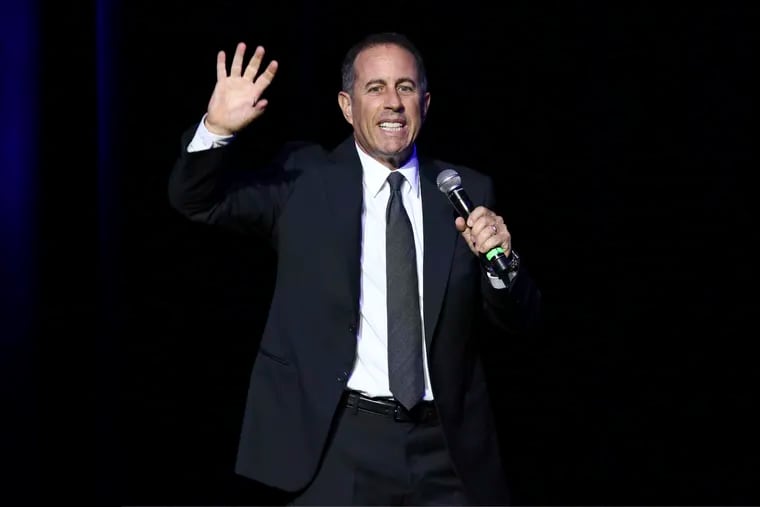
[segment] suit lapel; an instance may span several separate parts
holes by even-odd
[[[360,279],[361,235],[362,181],[362,167],[354,145],[353,137],[349,137],[334,150],[328,158],[328,163],[323,172],[328,205],[328,222],[325,232],[332,235],[327,244],[330,245],[330,255],[336,256],[336,274],[331,287],[342,296],[348,293],[352,308],[358,319],[358,310]]]
[[[449,276],[454,249],[458,235],[454,223],[455,214],[447,198],[437,187],[436,178],[440,170],[431,162],[420,158],[420,178],[423,213],[424,239],[424,250],[423,273],[425,338],[428,350],[432,350],[431,346]]]

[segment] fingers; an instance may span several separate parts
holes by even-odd
[[[506,229],[502,218],[492,213],[482,216],[476,220],[471,228],[473,235],[478,238],[483,238],[492,236],[498,234]]]
[[[244,42],[239,42],[233,57],[232,66],[230,70],[230,76],[240,75],[242,64],[246,46]],[[217,80],[222,80],[228,76],[226,68],[226,55],[224,51],[219,51],[217,54],[216,70],[217,68]]]
[[[257,46],[248,64],[245,69],[243,76],[246,80],[253,81],[258,71],[264,55],[264,48],[261,46]]]
[[[246,47],[245,43],[241,42],[237,46],[234,54],[230,71],[230,76],[233,77],[240,76],[242,73],[242,64]]]
[[[261,95],[271,83],[274,78],[278,68],[278,62],[273,60],[268,65],[263,73],[257,77],[253,84],[256,86],[256,96],[261,96]]]
[[[473,243],[473,240],[471,234],[471,229],[468,228],[465,221],[462,217],[457,217],[455,221],[455,227],[461,234],[466,243],[474,254],[478,253]]]
[[[474,209],[473,209],[468,217],[467,222],[468,227],[472,228],[482,217],[487,216],[496,216],[493,212],[483,206],[478,206]]]
[[[220,81],[227,77],[226,68],[226,56],[224,51],[219,51],[217,55],[217,61],[216,65],[217,73],[217,80]]]
[[[464,232],[467,228],[465,220],[461,217],[457,217],[455,221],[455,225],[456,229],[460,232]]]
[[[254,109],[255,109],[260,113],[262,113],[265,109],[268,103],[267,99],[261,99],[257,101],[256,101],[254,105]]]
[[[458,217],[455,223],[456,227],[461,233],[474,253],[485,253],[494,248],[501,246],[508,253],[511,237],[502,217],[484,207],[480,206],[472,211],[466,222]]]
[[[243,69],[243,64],[246,47],[245,43],[240,42],[236,47],[229,74],[230,78],[240,77],[253,83],[254,87],[253,94],[254,98],[253,103],[257,104],[262,101],[258,99],[272,82],[278,69],[278,62],[274,60],[270,62],[261,74],[257,77],[265,52],[263,46],[257,46],[245,69]],[[224,51],[217,52],[217,61],[216,66],[218,81],[228,78],[226,67],[226,55]],[[259,109],[263,110],[267,103],[263,103]]]
[[[510,235],[506,228],[503,224],[490,226],[483,231],[475,238],[475,248],[481,253],[485,253],[497,247],[502,247],[508,254]]]

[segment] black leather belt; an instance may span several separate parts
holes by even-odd
[[[430,424],[438,422],[438,414],[433,401],[421,401],[409,411],[397,401],[393,399],[384,399],[367,397],[356,391],[345,391],[343,397],[345,406],[352,409],[380,415],[390,418],[398,422],[410,422]]]

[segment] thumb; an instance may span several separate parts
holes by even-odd
[[[254,108],[260,111],[261,113],[265,109],[268,104],[268,100],[266,99],[260,99],[254,103]]]
[[[457,217],[455,221],[455,226],[458,231],[461,232],[465,231],[466,227],[467,227],[466,224],[465,220],[461,217]]]

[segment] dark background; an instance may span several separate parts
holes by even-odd
[[[425,54],[433,102],[419,145],[438,157],[491,174],[517,250],[542,289],[546,306],[546,330],[531,343],[495,343],[487,361],[516,505],[758,505],[757,379],[752,311],[757,303],[749,247],[752,231],[749,124],[753,110],[754,10],[727,3],[667,7],[653,2],[522,3],[492,6],[337,2],[217,2],[197,5],[142,0],[99,4],[95,17],[75,18],[63,6],[47,8],[44,24],[53,34],[43,48],[42,140],[40,302],[34,351],[40,355],[30,393],[40,396],[31,428],[44,459],[27,466],[42,473],[33,478],[61,498],[82,480],[101,503],[132,505],[248,505],[277,503],[277,494],[232,472],[247,383],[272,289],[275,257],[256,241],[187,222],[169,207],[166,186],[182,132],[201,118],[214,85],[216,51],[232,52],[238,40],[261,45],[282,65],[267,94],[271,105],[255,130],[272,146],[296,138],[336,144],[350,133],[337,108],[340,60],[348,46],[369,30],[405,31]],[[93,47],[97,50],[80,58],[70,48]]]

